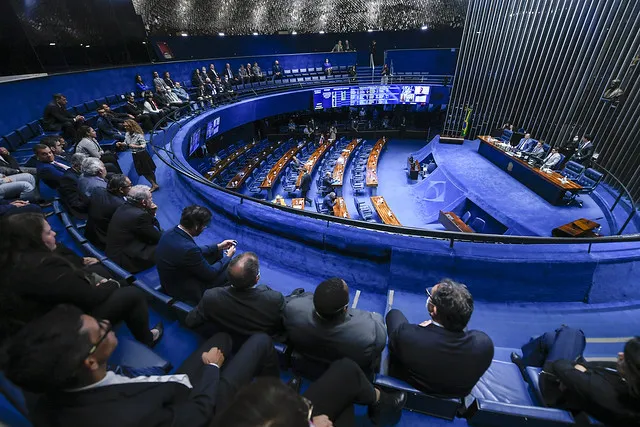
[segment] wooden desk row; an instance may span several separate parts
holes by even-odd
[[[344,170],[349,158],[353,152],[355,148],[362,140],[360,139],[353,139],[346,148],[342,151],[341,155],[338,159],[334,168],[332,176],[333,183],[334,189],[335,187],[342,188],[343,182]]]
[[[271,189],[277,178],[287,164],[298,152],[301,148],[305,146],[309,142],[305,142],[294,147],[285,153],[271,169],[263,181],[260,186],[261,189]]]
[[[370,187],[378,187],[377,167],[380,155],[382,150],[386,144],[386,136],[377,141],[369,155],[366,171],[366,185]]]
[[[334,216],[346,218],[350,218],[344,199],[341,197],[337,197],[334,204],[333,209]]]
[[[220,161],[215,165],[205,174],[207,178],[211,181],[221,172],[232,162],[236,159],[256,146],[258,142],[254,140],[254,141],[244,146],[237,149],[232,153]]]
[[[259,165],[262,160],[266,159],[267,156],[273,152],[276,148],[282,144],[282,141],[278,141],[278,142],[269,147],[265,149],[252,159],[244,166],[242,170],[237,173],[229,182],[226,187],[228,189],[233,189],[231,190],[239,189],[250,175],[253,170]]]
[[[458,215],[453,212],[448,212],[440,211],[438,220],[448,231],[461,232],[474,233],[475,231],[464,222]]]
[[[382,196],[373,196],[370,198],[374,208],[384,223],[391,225],[401,226],[401,224],[395,216]]]
[[[329,148],[334,144],[335,140],[325,142],[320,144],[320,145],[309,158],[305,163],[306,166],[311,174],[315,166],[318,161]],[[300,170],[296,184],[296,187],[299,188],[301,183],[303,174],[303,170]]]

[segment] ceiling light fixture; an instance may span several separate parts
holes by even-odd
[[[219,32],[218,35],[222,37],[226,35],[222,32]]]
[[[180,35],[183,37],[188,37],[188,33],[184,32],[183,31]]]

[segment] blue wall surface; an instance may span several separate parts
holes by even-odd
[[[458,49],[413,49],[387,50],[385,53],[386,57],[386,61],[392,69],[393,72],[412,72],[417,71],[426,72],[435,75],[454,75],[456,66],[457,55]]]
[[[640,243],[614,243],[596,244],[588,254],[588,245],[541,245],[456,242],[451,249],[448,241],[376,231],[337,223],[291,212],[240,198],[181,177],[187,185],[202,193],[212,209],[227,218],[243,233],[261,236],[265,246],[261,252],[270,252],[273,259],[299,270],[317,271],[331,254],[331,269],[349,272],[353,280],[364,281],[380,293],[392,289],[417,290],[446,276],[453,276],[469,285],[476,299],[489,301],[590,302],[614,302],[624,300],[640,299],[640,287],[631,285],[640,283]],[[190,122],[178,132],[172,143],[172,150],[181,158],[192,133],[201,130],[213,118],[221,115],[223,128],[249,122],[276,114],[297,111],[308,107],[311,90],[276,94],[238,103],[204,114]],[[302,243],[292,250],[294,242]],[[618,286],[622,281],[628,286]]]
[[[309,54],[275,55],[211,59],[207,60],[173,62],[97,70],[93,71],[52,75],[44,77],[4,83],[0,83],[0,97],[4,102],[0,103],[0,135],[4,135],[29,122],[41,118],[44,108],[54,93],[62,93],[66,95],[70,106],[111,95],[127,93],[135,90],[134,78],[136,74],[140,74],[148,85],[152,85],[152,71],[160,72],[169,71],[174,79],[181,81],[185,80],[190,81],[193,70],[214,63],[219,72],[228,61],[235,72],[241,64],[258,62],[264,71],[270,70],[273,62],[277,59],[285,69],[320,67],[327,56],[334,66],[347,66],[355,63],[356,53],[328,53]]]

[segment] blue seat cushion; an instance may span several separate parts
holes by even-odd
[[[522,379],[521,373],[516,365],[510,362],[506,362],[493,360],[489,368],[481,378],[473,389],[471,394],[474,398],[517,405],[532,406],[535,405],[529,394],[526,383]]]
[[[170,371],[172,367],[170,362],[162,358],[146,346],[136,341],[124,338],[119,340],[118,345],[108,361],[109,365],[127,367],[125,368],[135,370],[136,374],[141,375],[161,375]]]
[[[539,376],[542,369],[537,367],[532,367],[530,366],[526,368],[525,375],[526,380],[529,384],[534,393],[536,399],[538,404],[542,406],[545,406],[539,383]]]

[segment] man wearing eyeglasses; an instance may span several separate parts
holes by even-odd
[[[61,426],[70,427],[101,427],[208,426],[217,406],[224,407],[244,385],[249,384],[255,376],[279,377],[277,357],[271,339],[262,333],[249,338],[236,353],[231,361],[226,362],[232,347],[230,335],[223,333],[214,335],[186,359],[175,374],[128,377],[107,370],[107,361],[119,344],[109,322],[94,318],[69,305],[60,305],[44,316],[27,325],[11,339],[7,346],[2,368],[7,377],[17,385],[28,391],[41,394],[29,416],[34,425],[45,427]]]
[[[463,397],[469,394],[476,383],[488,368],[491,363],[494,352],[493,342],[484,332],[466,329],[474,308],[473,299],[466,286],[449,279],[444,279],[426,291],[427,298],[426,307],[431,319],[418,324],[410,324],[405,316],[397,309],[391,310],[386,316],[391,357],[391,375],[404,380],[425,393],[448,397]]]
[[[350,308],[349,288],[343,279],[334,277],[320,283],[313,294],[307,292],[293,297],[288,301],[284,311],[284,325],[290,341],[299,352],[312,359],[318,360],[326,363],[346,357],[354,361],[367,373],[373,372],[386,342],[386,332],[382,316],[377,313]]]

